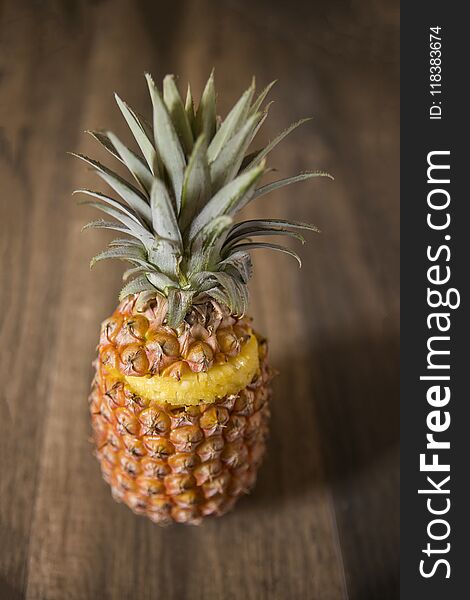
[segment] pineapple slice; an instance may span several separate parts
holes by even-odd
[[[125,380],[132,392],[151,401],[176,405],[197,405],[203,403],[212,403],[218,398],[237,393],[249,384],[259,369],[259,362],[258,343],[255,335],[251,334],[250,338],[246,341],[238,355],[229,359],[226,363],[212,366],[207,372],[197,373],[193,372],[183,375],[179,381],[169,375],[157,375],[149,377],[125,376]]]

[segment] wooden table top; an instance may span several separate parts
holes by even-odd
[[[398,363],[399,221],[398,2],[305,2],[177,0],[163,3],[108,0],[97,2],[3,2],[0,6],[0,216],[1,238],[0,269],[1,408],[0,457],[0,598],[47,600],[109,599],[382,600],[398,598]],[[271,162],[283,177],[308,169],[327,169],[337,179],[304,182],[261,199],[244,214],[299,219],[317,224],[323,230],[300,249],[305,263],[300,271],[289,257],[262,252],[256,254],[251,307],[259,330],[269,337],[273,365],[281,372],[275,381],[269,451],[254,491],[227,516],[196,527],[178,526],[162,529],[113,502],[91,451],[87,399],[99,324],[112,310],[120,284],[121,263],[100,264],[90,273],[87,261],[108,241],[105,233],[79,231],[97,213],[77,205],[70,195],[73,188],[96,185],[96,179],[65,152],[72,150],[98,154],[94,143],[81,133],[86,128],[111,128],[125,136],[125,126],[111,97],[114,90],[143,112],[150,110],[143,72],[149,70],[158,82],[167,71],[178,74],[184,87],[189,78],[198,94],[214,65],[222,115],[256,74],[260,86],[279,78],[271,97],[276,100],[260,138],[267,140],[300,116],[315,118],[292,135],[272,154]]]

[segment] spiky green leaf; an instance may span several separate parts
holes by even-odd
[[[175,82],[175,77],[172,75],[168,75],[164,78],[163,85],[163,98],[174,126],[186,155],[191,153],[194,141],[191,126],[180,95]]]
[[[155,270],[146,274],[149,280],[154,286],[157,289],[164,293],[166,292],[167,288],[177,285],[178,282],[162,273]]]
[[[216,300],[222,301],[227,304],[233,314],[240,316],[245,315],[248,305],[248,290],[246,285],[224,272],[218,271],[209,274],[216,279],[218,285],[206,291],[207,294]]]
[[[272,88],[277,82],[277,80],[274,80],[269,84],[262,90],[253,104],[250,109],[250,113],[253,114],[259,111],[263,102]]]
[[[111,241],[108,245],[109,247],[118,246],[131,246],[142,247],[142,244],[138,241],[134,239],[123,238],[119,238]]]
[[[219,262],[219,268],[231,275],[238,276],[242,283],[247,284],[252,275],[252,263],[251,258],[248,252],[236,251],[231,254],[228,258]]]
[[[214,217],[195,237],[190,248],[190,256],[187,269],[190,275],[204,270],[210,266],[212,261],[212,251],[218,242],[222,243],[223,239],[223,233],[229,229],[233,221],[232,217],[225,215]]]
[[[171,118],[160,94],[151,76],[147,73],[146,77],[152,101],[154,122],[153,124],[156,147],[171,180],[174,193],[177,211],[179,214],[182,188],[186,162],[183,150]]]
[[[119,152],[117,147],[111,140],[107,132],[101,131],[86,131],[96,140],[114,157],[127,167],[129,171],[140,185],[147,197],[150,189],[149,184],[153,176],[149,169],[142,159],[130,149],[124,146],[121,153]],[[124,160],[123,154],[128,154],[128,159]],[[123,146],[121,142],[118,143]]]
[[[109,153],[122,162],[122,160],[118,153],[116,149],[109,139],[106,133],[102,131],[97,131],[88,130],[84,131],[91,136],[103,146]]]
[[[170,288],[167,293],[168,303],[167,324],[171,327],[175,328],[183,321],[191,306],[194,295],[194,291],[188,291],[175,288]]]
[[[241,233],[238,235],[234,236],[234,238],[224,244],[223,248],[228,250],[236,244],[241,241],[246,240],[250,240],[254,237],[265,236],[285,236],[294,238],[298,240],[303,243],[305,243],[305,239],[302,235],[297,233],[297,232],[286,229],[276,228],[266,228],[264,229],[254,229],[250,232]]]
[[[254,91],[254,80],[250,87],[244,93],[229,113],[212,140],[208,149],[208,158],[209,162],[213,162],[226,144],[238,131],[245,121],[249,110]]]
[[[281,245],[264,242],[250,242],[248,243],[236,244],[230,248],[229,252],[250,251],[254,249],[269,249],[287,254],[295,258],[298,262],[300,268],[302,264],[301,260],[298,254],[294,251]]]
[[[272,182],[257,189],[256,190],[253,195],[252,200],[262,196],[282,187],[309,179],[317,177],[326,177],[332,179],[334,178],[331,175],[325,172],[321,171],[314,172],[308,172],[300,174],[299,175],[287,178]]]
[[[260,117],[259,112],[249,118],[240,130],[230,140],[222,149],[215,160],[210,166],[210,173],[213,193],[222,188],[225,184],[232,180],[238,171],[246,151],[252,139],[253,132],[259,121]]]
[[[137,275],[145,275],[148,271],[147,267],[141,266],[136,266],[138,267],[133,267],[126,270],[124,272],[122,276],[122,281],[127,281]]]
[[[191,242],[199,232],[212,220],[222,215],[233,215],[237,210],[239,205],[248,200],[251,196],[254,190],[256,183],[262,175],[264,170],[264,163],[237,177],[220,190],[205,206],[192,222],[188,232],[188,238]]]
[[[149,221],[149,208],[147,200],[134,186],[112,171],[97,161],[91,159],[84,155],[80,154],[70,153],[74,156],[85,162],[94,168],[96,173],[115,191],[120,195],[122,199],[140,215],[145,219]]]
[[[134,220],[125,215],[120,211],[111,206],[93,201],[83,201],[81,204],[93,207],[111,216],[124,225],[127,229],[126,233],[140,240],[146,248],[151,247],[154,243],[154,236]],[[101,228],[108,228],[110,227],[101,226]]]
[[[97,262],[108,259],[118,259],[142,265],[146,265],[146,260],[145,253],[141,249],[134,247],[116,247],[105,250],[93,257],[90,263],[90,267],[93,267]]]
[[[188,82],[187,92],[185,102],[185,110],[190,127],[193,135],[193,139],[198,136],[195,133],[195,119],[194,104],[190,85]]]
[[[115,208],[144,228],[146,224],[147,216],[145,218],[136,211],[130,208],[120,201],[109,197],[106,195],[96,191],[84,189],[73,190],[72,194],[84,194],[96,198],[105,204],[107,204]],[[145,209],[148,209],[149,217],[151,217],[150,208],[147,204]]]
[[[202,95],[201,100],[196,112],[195,121],[195,128],[198,136],[202,133],[204,133],[208,144],[210,143],[216,131],[216,100],[214,84],[214,72],[212,71],[206,84]]]
[[[225,242],[225,246],[232,245],[241,239],[249,238],[254,236],[275,235],[286,235],[294,237],[303,242],[305,241],[303,237],[291,230],[307,230],[315,232],[320,232],[316,226],[306,223],[277,219],[259,219],[245,221],[235,224],[230,231]]]
[[[141,292],[152,291],[156,289],[152,286],[145,275],[140,275],[134,279],[124,285],[120,292],[119,296],[119,300],[121,301],[131,294],[140,294]]]
[[[184,231],[196,214],[198,214],[209,199],[211,194],[211,184],[209,167],[207,159],[207,147],[204,134],[201,134],[194,146],[185,174],[182,192],[182,196],[181,211],[179,221],[181,231]]]
[[[157,153],[152,140],[152,133],[146,125],[145,123],[132,108],[127,105],[116,93],[115,96],[115,100],[135,139],[151,171],[154,175],[159,176],[160,172],[158,165],[158,160]]]
[[[152,221],[153,229],[158,236],[166,240],[168,240],[176,244],[180,247],[182,246],[181,234],[179,228],[173,205],[167,189],[163,182],[159,179],[155,178],[151,190],[151,199]]]
[[[153,174],[140,158],[123,144],[116,135],[111,132],[107,132],[107,136],[110,141],[116,150],[120,158],[130,172],[145,192],[146,196],[150,196],[150,191],[153,179]]]
[[[123,224],[109,221],[105,221],[104,219],[100,219],[87,223],[81,230],[84,231],[90,229],[104,229],[113,230],[130,235],[133,235],[131,231]]]

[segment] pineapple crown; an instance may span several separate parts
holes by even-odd
[[[120,300],[131,294],[137,294],[141,307],[160,293],[168,303],[167,323],[176,328],[184,319],[192,304],[206,298],[227,306],[233,315],[242,316],[246,311],[248,299],[247,284],[252,272],[250,253],[253,249],[264,248],[284,252],[301,261],[294,251],[281,245],[251,240],[257,236],[288,235],[304,241],[298,230],[319,231],[315,226],[305,223],[275,219],[257,219],[234,223],[235,215],[251,201],[281,187],[310,178],[329,175],[321,171],[307,172],[259,186],[260,179],[267,171],[265,157],[285,137],[308,119],[301,120],[291,125],[261,150],[247,154],[248,148],[267,116],[269,107],[261,107],[274,82],[270,84],[256,96],[254,79],[223,121],[216,115],[216,96],[212,72],[205,86],[199,105],[195,109],[190,86],[184,104],[172,74],[164,78],[162,95],[148,73],[146,78],[153,106],[153,126],[116,95],[116,102],[140,149],[142,157],[127,147],[111,131],[88,131],[96,140],[128,169],[136,183],[131,183],[98,162],[80,154],[72,154],[88,163],[120,198],[116,199],[99,192],[83,189],[74,191],[92,198],[83,202],[100,210],[112,217],[112,221],[100,219],[87,224],[84,229],[111,229],[130,237],[112,240],[107,249],[92,259],[91,266],[101,260],[113,258],[128,261],[132,266],[122,276],[126,282],[120,294]]]

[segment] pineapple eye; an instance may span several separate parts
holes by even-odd
[[[239,353],[240,349],[240,341],[235,334],[231,331],[226,330],[222,330],[217,332],[217,340],[219,344],[221,352],[227,355],[231,356],[235,356]]]
[[[121,316],[114,316],[103,322],[101,330],[101,343],[113,343],[122,325],[123,320]]]
[[[193,365],[193,370],[197,372],[198,371],[207,371],[213,363],[214,354],[210,346],[206,343],[201,341],[197,341],[192,344],[186,356],[187,361]]]
[[[132,336],[139,340],[143,340],[147,331],[149,327],[149,323],[147,318],[142,315],[136,314],[130,319],[126,321],[125,326],[128,330]]]
[[[149,330],[146,336],[147,342],[147,347],[153,347],[153,345],[157,344],[165,355],[171,357],[178,357],[180,354],[180,345],[176,336],[167,332],[163,330]]]
[[[191,373],[191,370],[186,361],[176,361],[170,365],[162,371],[162,376],[169,376],[179,381],[187,374]]]
[[[149,367],[149,363],[144,348],[137,344],[130,344],[125,347],[120,356],[122,371],[127,374],[131,375],[132,374],[141,375],[146,373]]]

